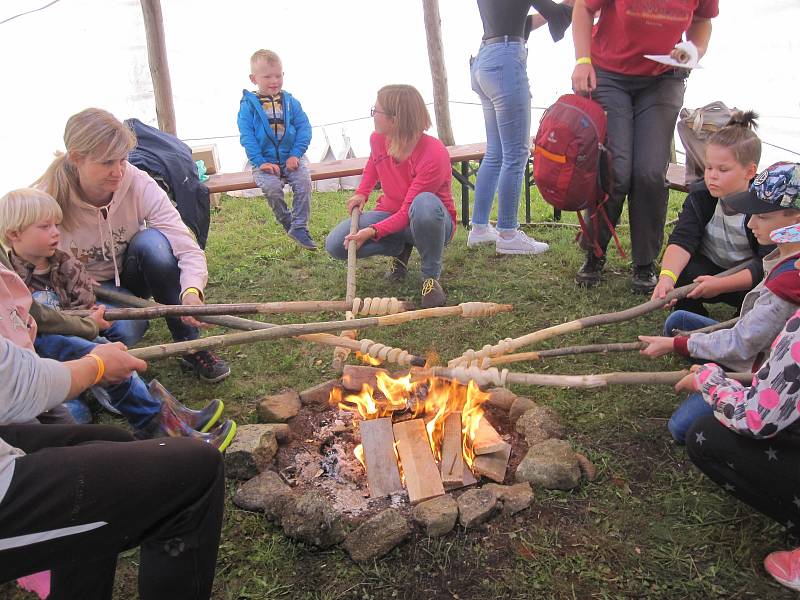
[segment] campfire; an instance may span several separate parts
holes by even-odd
[[[340,386],[334,387],[330,394],[330,404],[353,414],[353,422],[360,432],[361,442],[354,450],[355,455],[365,468],[370,496],[376,498],[407,490],[410,503],[414,504],[442,495],[447,491],[477,483],[475,475],[484,475],[498,482],[503,482],[511,449],[485,418],[483,405],[490,397],[472,381],[467,385],[442,378],[417,375],[413,372],[394,378],[385,370],[372,367],[347,366]]]

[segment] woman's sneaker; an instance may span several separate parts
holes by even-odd
[[[499,235],[496,240],[496,252],[500,254],[521,255],[534,255],[544,253],[549,249],[549,245],[543,242],[539,242],[528,236],[522,231],[518,229],[513,237],[506,239]]]
[[[194,371],[198,378],[207,383],[216,383],[221,381],[228,377],[231,371],[227,363],[210,352],[205,350],[200,350],[193,353],[182,356],[182,365],[184,369]]]
[[[423,309],[444,306],[446,302],[446,296],[441,286],[437,280],[432,278],[429,278],[424,280],[422,287],[422,295],[421,306]]]
[[[483,244],[496,243],[498,237],[498,233],[495,227],[490,224],[484,225],[482,226],[473,224],[469,231],[467,242],[467,247],[474,247]]]
[[[767,572],[776,580],[781,584],[793,590],[800,591],[800,548],[790,551],[778,551],[770,553],[764,560],[764,566]]]

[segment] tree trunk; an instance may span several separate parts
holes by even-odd
[[[177,135],[176,123],[170,76],[167,58],[164,30],[160,0],[140,0],[142,6],[147,42],[148,60],[153,84],[159,128],[166,133]]]
[[[444,145],[451,146],[455,144],[452,128],[449,109],[449,97],[446,71],[444,59],[439,8],[438,0],[423,0],[424,19],[426,32],[428,54],[431,71],[434,95],[434,107],[438,137]]]

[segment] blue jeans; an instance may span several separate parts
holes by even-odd
[[[146,384],[136,373],[119,384],[104,386],[110,397],[112,405],[119,410],[135,430],[143,428],[153,417],[159,413],[161,403],[150,394]],[[88,354],[100,343],[109,343],[103,338],[99,337],[92,341],[75,336],[67,336],[55,334],[45,334],[37,336],[34,342],[35,350],[39,356],[56,360],[62,362],[78,359]]]
[[[308,225],[310,214],[311,189],[312,185],[307,159],[303,157],[298,168],[294,171],[286,171],[284,167],[280,176],[273,175],[259,170],[256,164],[253,170],[253,175],[256,185],[260,187],[265,196],[267,202],[279,223],[288,231],[292,229],[305,229]],[[286,203],[283,189],[285,181],[290,184],[293,194],[291,213]]]
[[[483,109],[487,140],[486,151],[476,178],[473,223],[481,225],[487,224],[495,193],[498,197],[498,230],[515,230],[518,226],[518,210],[524,169],[530,154],[531,96],[526,67],[528,50],[522,42],[506,42],[483,45],[471,63],[471,75],[472,89],[479,95]]]
[[[718,323],[719,322],[706,316],[700,315],[684,310],[676,310],[665,320],[664,329],[664,336],[672,337],[675,329],[686,331],[691,331]]]
[[[414,198],[409,211],[409,226],[403,230],[386,236],[378,240],[370,240],[364,243],[357,253],[358,259],[377,255],[396,256],[402,252],[406,244],[411,244],[417,248],[421,258],[421,270],[425,278],[439,279],[441,273],[443,249],[451,238],[453,230],[452,218],[440,200],[434,193],[424,192]],[[349,218],[336,225],[326,238],[326,250],[332,257],[346,261],[347,251],[344,245],[345,236],[349,234],[350,222]],[[382,221],[393,214],[385,211],[368,211],[359,217],[359,228],[364,228]]]
[[[152,297],[160,304],[181,305],[180,294],[181,290],[180,271],[177,259],[166,236],[156,229],[149,228],[140,231],[131,239],[122,264],[120,273],[121,287],[117,288],[112,281],[100,282],[103,287],[144,298]],[[142,338],[148,327],[148,322],[144,320],[136,321],[115,321],[111,328],[103,331],[103,336],[112,342],[119,341],[128,346],[134,345]],[[165,319],[174,341],[183,341],[197,339],[200,335],[198,329],[183,323],[180,318],[166,317]],[[114,306],[112,302],[106,306]]]
[[[713,409],[704,399],[700,392],[692,392],[687,397],[673,413],[670,418],[668,424],[668,428],[674,440],[680,444],[684,444],[687,431],[697,419],[704,416],[713,414]]]

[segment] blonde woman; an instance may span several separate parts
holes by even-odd
[[[150,176],[127,162],[128,152],[136,146],[135,134],[109,112],[95,108],[88,108],[70,117],[65,127],[64,140],[67,153],[57,155],[45,173],[35,184],[56,199],[63,213],[59,248],[81,261],[91,277],[103,286],[120,289],[165,304],[199,305],[203,303],[203,292],[208,276],[205,256],[165,193]],[[201,380],[211,383],[220,381],[230,374],[230,367],[207,350],[183,356],[184,365],[195,372]],[[142,337],[147,327],[147,321],[118,321],[103,334],[107,339],[133,345]],[[190,317],[165,319],[175,341],[197,339],[199,322]]]
[[[347,203],[348,213],[357,208],[362,211],[376,183],[381,182],[381,191],[375,209],[362,214],[359,219],[359,231],[349,236],[350,218],[338,224],[327,237],[326,249],[333,258],[346,259],[348,242],[356,241],[359,258],[380,255],[393,256],[393,265],[386,278],[395,281],[403,281],[411,252],[415,246],[420,254],[423,278],[422,293],[422,306],[426,308],[445,305],[446,296],[439,282],[444,247],[454,236],[457,216],[451,193],[451,166],[447,149],[439,140],[424,133],[431,125],[431,119],[420,93],[410,85],[389,85],[380,89],[372,112],[375,130],[370,139],[371,152],[359,188]]]

